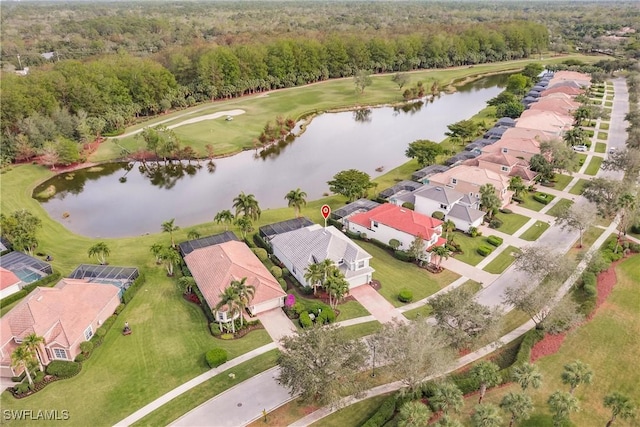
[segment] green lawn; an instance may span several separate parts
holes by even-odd
[[[350,339],[356,339],[364,337],[372,334],[378,331],[382,326],[377,320],[367,322],[358,324],[344,327],[342,327],[346,336]]]
[[[573,177],[569,175],[559,174],[555,174],[554,179],[554,184],[553,188],[560,191],[564,190],[569,183],[573,180]]]
[[[538,212],[543,209],[546,205],[537,201],[532,198],[534,193],[528,192],[524,192],[521,197],[523,201],[519,205],[519,206]]]
[[[170,401],[133,424],[133,426],[143,426],[166,425],[222,392],[272,367],[276,366],[279,353],[279,350],[273,350],[256,357],[237,366],[221,373]],[[235,376],[235,379],[229,376],[232,372]]]
[[[513,246],[508,246],[492,261],[482,270],[495,274],[500,274],[506,270],[513,262],[515,259],[514,254],[521,252],[519,249]]]
[[[498,212],[494,216],[499,219],[504,223],[498,230],[504,233],[511,235],[521,228],[525,224],[529,221],[530,218],[516,213],[505,214],[505,213]]]
[[[578,181],[569,191],[570,194],[579,195],[583,194],[584,188],[584,187],[588,181],[588,180],[580,178]]]
[[[609,122],[600,122],[599,130],[609,130],[610,126]]]
[[[595,152],[598,153],[605,153],[606,151],[606,143],[598,142],[597,141],[595,148]]]
[[[414,320],[418,318],[426,318],[430,316],[432,312],[432,307],[428,304],[423,305],[423,306],[409,310],[403,313],[406,318],[410,320]]]
[[[559,212],[560,212],[570,206],[574,203],[572,200],[562,198],[553,206],[546,212],[549,215],[553,216],[557,216]]]
[[[607,140],[608,138],[608,133],[606,132],[600,132],[602,131],[598,132],[597,137],[600,140]]]
[[[477,248],[482,245],[486,245],[485,239],[482,237],[477,237],[473,238],[461,232],[457,231],[454,234],[454,241],[460,245],[463,253],[455,255],[455,258],[473,266],[477,265],[484,257],[477,253]]]
[[[587,159],[587,155],[583,153],[577,153],[577,158],[580,166],[582,166],[586,160]]]
[[[377,411],[382,403],[389,395],[385,394],[367,399],[349,406],[334,413],[311,425],[317,427],[335,427],[358,426],[362,425],[365,422]]]
[[[348,301],[340,304],[336,307],[340,312],[339,316],[337,317],[336,321],[342,321],[354,318],[362,317],[367,316],[370,314],[359,302],[354,300],[355,301]]]
[[[528,241],[535,241],[550,227],[549,223],[542,221],[536,221],[531,227],[519,236],[522,239]]]
[[[399,261],[386,251],[370,243],[359,241],[357,243],[364,249],[371,254],[373,258],[369,264],[376,270],[373,275],[373,278],[380,281],[382,286],[379,292],[390,302],[397,307],[404,305],[397,298],[399,291],[405,288],[411,290],[415,301],[420,300],[436,292],[454,281],[460,276],[455,273],[446,270],[438,274],[433,274],[424,269],[420,268],[416,264]]]
[[[613,102],[609,101],[605,101],[604,106],[607,107],[611,107],[613,106]]]
[[[592,158],[584,172],[585,174],[595,176],[599,170],[603,160],[601,157],[594,157],[596,156],[592,157]]]

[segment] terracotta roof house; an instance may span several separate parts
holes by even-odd
[[[501,153],[507,154],[514,157],[523,159],[527,162],[536,154],[540,154],[540,141],[535,138],[503,138],[493,145],[483,148],[482,152],[486,154]]]
[[[274,254],[295,277],[302,285],[311,286],[304,277],[307,267],[312,264],[319,263],[327,259],[332,260],[344,275],[351,288],[370,283],[374,269],[368,265],[372,256],[357,245],[333,226],[323,227],[318,224],[274,236],[271,241]]]
[[[591,77],[590,75],[573,71],[564,70],[555,72],[553,76],[549,81],[549,86],[553,86],[552,85],[562,81],[574,81],[582,86],[586,86],[587,87],[591,86]]]
[[[20,290],[21,279],[12,272],[0,266],[0,299],[4,298],[17,292]]]
[[[477,197],[481,186],[487,184],[492,184],[496,189],[496,193],[502,202],[501,207],[505,206],[511,202],[512,191],[508,190],[509,184],[509,177],[489,170],[473,166],[463,165],[459,165],[443,173],[432,176],[429,180],[430,184],[454,189],[462,193],[466,193],[473,197]]]
[[[227,323],[239,317],[240,313],[230,313],[228,308],[223,307],[219,310],[215,310],[216,305],[220,302],[220,296],[232,281],[240,281],[246,277],[245,285],[255,287],[255,293],[247,308],[252,315],[283,306],[286,295],[277,281],[264,265],[244,242],[232,240],[226,242],[196,249],[186,255],[184,259],[192,275],[208,306],[214,313],[216,321]]]
[[[560,98],[556,98],[542,97],[539,101],[531,105],[529,109],[530,111],[535,110],[549,111],[561,115],[573,115],[574,111],[577,110],[580,104],[574,101],[567,100]]]
[[[574,120],[572,116],[566,115],[560,115],[552,112],[529,109],[523,112],[516,124],[516,128],[523,128],[540,130],[553,137],[559,137],[563,135],[563,133],[571,128]]]
[[[538,129],[533,129],[514,127],[505,132],[502,139],[513,138],[526,138],[535,139],[541,142],[546,142],[550,141],[555,138]]]
[[[73,360],[80,352],[79,343],[89,340],[106,319],[112,315],[120,303],[117,287],[89,283],[76,279],[64,279],[52,288],[38,287],[0,319],[1,340],[0,345],[0,372],[2,376],[13,376],[18,373],[11,368],[11,354],[27,335],[33,333],[44,338],[44,343],[38,353],[40,359],[45,366],[52,360]]]
[[[464,163],[466,165],[475,166],[496,172],[497,173],[506,175],[510,177],[519,176],[524,179],[526,185],[533,184],[532,180],[537,174],[534,172],[529,170],[528,162],[526,160],[517,158],[510,154],[500,151],[492,153],[486,153],[473,160],[470,160]]]
[[[446,216],[446,219],[450,219],[456,224],[456,228],[466,232],[472,226],[476,227],[480,225],[485,213],[479,210],[479,200],[478,196],[471,196],[446,187],[429,185],[425,185],[411,194],[411,197],[406,196],[401,199],[394,202],[398,205],[408,201],[414,204],[414,210],[419,213],[430,216],[437,211],[443,212]],[[473,218],[470,222],[465,220],[465,218]],[[467,212],[464,216],[460,213],[464,211]],[[452,210],[456,213],[451,214]]]
[[[541,93],[541,97],[545,97],[549,95],[557,93],[561,93],[572,96],[576,96],[580,94],[584,93],[584,89],[577,88],[568,86],[557,86],[555,87],[550,87]]]
[[[554,99],[560,99],[574,102],[575,97],[571,95],[565,93],[559,92],[555,92],[557,93],[552,93],[547,95],[542,98],[541,99],[541,100]]]
[[[398,240],[400,244],[399,249],[407,251],[418,236],[424,239],[425,249],[421,259],[428,262],[431,256],[430,250],[435,246],[443,246],[447,241],[441,237],[442,231],[442,221],[396,205],[391,203],[387,203],[367,212],[355,215],[348,219],[346,223],[348,230],[354,233],[363,234],[387,244],[393,239]]]

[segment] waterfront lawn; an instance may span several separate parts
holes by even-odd
[[[506,270],[513,262],[515,259],[514,253],[515,254],[521,253],[519,249],[513,246],[509,246],[503,250],[499,255],[486,266],[483,270],[495,274],[500,274]]]
[[[531,219],[525,216],[515,213],[506,214],[501,212],[497,212],[494,216],[503,222],[503,224],[498,230],[504,233],[511,235],[521,228],[525,224]]]
[[[470,265],[474,266],[484,259],[481,255],[477,253],[477,248],[482,245],[486,245],[485,239],[478,237],[473,238],[461,232],[455,231],[453,239],[454,241],[459,244],[463,253],[455,255],[455,258]]]
[[[598,153],[605,153],[606,151],[606,143],[601,142],[597,142],[595,146],[595,152]],[[600,138],[603,139],[607,139],[605,138]]]
[[[549,215],[556,217],[560,212],[568,207],[570,207],[574,202],[571,200],[562,198],[553,206],[546,212]]]
[[[460,276],[448,270],[438,274],[433,274],[412,263],[404,262],[395,258],[387,251],[367,242],[357,241],[359,245],[373,257],[369,264],[376,270],[372,278],[380,281],[382,286],[379,292],[392,304],[396,307],[404,305],[397,297],[401,289],[407,289],[412,291],[415,302],[429,296],[456,280]]]
[[[559,174],[555,174],[554,179],[554,184],[553,188],[556,190],[561,191],[572,181],[573,177],[569,175]]]
[[[549,223],[542,221],[536,221],[531,227],[519,236],[522,240],[529,241],[535,241],[550,227]]]
[[[266,370],[276,366],[279,353],[279,351],[274,349],[223,372],[164,404],[132,425],[141,426],[166,425],[199,406],[213,397],[246,380]],[[234,379],[228,375],[234,373]]]
[[[579,195],[581,195],[584,191],[584,187],[588,181],[588,180],[580,178],[578,181],[569,191],[570,194]]]

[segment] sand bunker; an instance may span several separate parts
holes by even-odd
[[[237,116],[245,113],[245,110],[239,109],[224,111],[192,118],[173,125],[167,126],[168,129],[173,129],[180,126],[186,125],[208,120],[213,120],[222,117],[233,116]]]

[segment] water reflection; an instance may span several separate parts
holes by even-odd
[[[372,118],[371,115],[372,112],[370,108],[362,108],[353,111],[353,117],[356,122],[366,123],[371,121]]]

